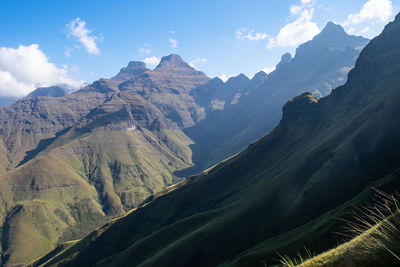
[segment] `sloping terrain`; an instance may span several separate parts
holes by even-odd
[[[74,93],[65,95],[60,88],[40,88],[27,97],[8,107],[0,108],[0,180],[1,260],[4,265],[22,264],[42,255],[64,241],[79,238],[111,219],[123,214],[166,187],[180,180],[175,175],[183,170],[198,171],[242,148],[265,133],[267,124],[272,120],[274,113],[266,119],[264,113],[270,106],[264,106],[264,99],[277,98],[272,91],[262,89],[275,79],[276,85],[286,79],[272,78],[278,75],[294,75],[304,67],[304,63],[293,63],[301,60],[284,57],[275,75],[267,75],[261,71],[251,80],[243,75],[231,78],[225,84],[217,78],[211,80],[203,73],[192,68],[177,55],[170,55],[163,58],[155,70],[149,70],[143,62],[132,61],[111,79],[100,79]],[[325,69],[326,73],[311,83],[307,81],[296,92],[288,85],[279,88],[287,92],[288,99],[304,89],[306,84],[318,84],[340,77],[344,79],[346,71],[336,71],[344,67],[352,66],[358,53],[358,46],[365,44],[366,39],[346,35],[340,27],[331,25],[312,41],[317,43],[303,53],[304,58],[317,47],[329,44],[334,52],[328,54],[325,61],[315,62],[308,75],[330,62],[334,67]],[[223,131],[214,124],[208,124],[209,118],[227,126]],[[196,129],[197,125],[202,125],[198,135],[190,135],[196,143],[186,134]],[[236,113],[247,108],[253,110],[239,118]],[[276,103],[276,121],[280,116],[280,106]],[[343,37],[339,44],[330,35]],[[287,72],[278,72],[287,65]],[[34,244],[29,250],[23,245]],[[290,85],[300,81],[295,78]],[[202,154],[197,153],[200,146]]]
[[[0,180],[0,206],[2,263],[6,265],[25,263],[45,253],[61,242],[80,237],[112,218],[116,217],[137,206],[145,199],[177,181],[172,172],[191,166],[191,141],[180,129],[194,124],[203,116],[204,110],[195,104],[188,94],[192,89],[209,81],[208,77],[192,68],[177,55],[165,56],[155,70],[147,70],[144,65],[133,61],[113,79],[101,79],[75,93],[60,97],[37,96],[20,100],[14,105],[1,109],[2,122],[0,126],[1,139],[2,173]]]
[[[284,103],[293,97],[307,91],[311,92],[318,97],[328,95],[332,89],[345,83],[348,71],[352,68],[362,48],[367,44],[368,40],[364,38],[346,34],[342,27],[329,22],[321,33],[312,40],[299,46],[293,59],[290,54],[285,54],[274,72],[265,77],[257,75],[251,80],[246,81],[239,77],[234,78],[241,80],[243,85],[240,90],[232,86],[225,89],[215,90],[213,81],[201,87],[205,88],[210,87],[218,92],[222,90],[225,94],[220,93],[211,98],[215,103],[224,103],[223,109],[210,112],[206,119],[197,124],[193,127],[185,129],[185,133],[196,143],[191,146],[193,153],[193,160],[196,166],[179,174],[183,176],[193,174],[211,166],[224,159],[244,149],[251,142],[263,136],[274,128],[279,122],[282,115],[281,110]],[[205,101],[200,97],[198,92],[195,99],[202,103]],[[203,88],[200,92],[206,92]],[[235,101],[231,101],[235,95]],[[222,94],[225,98],[218,96]],[[226,99],[226,95],[231,97]]]
[[[320,251],[334,245],[337,237],[332,232],[338,229],[337,215],[342,214],[355,203],[365,202],[371,194],[369,189],[372,184],[382,190],[394,190],[400,186],[399,168],[400,164],[400,110],[399,106],[400,74],[400,15],[395,21],[386,26],[382,34],[370,42],[362,52],[345,85],[333,90],[330,96],[318,100],[308,92],[291,100],[283,107],[283,119],[273,131],[236,156],[199,175],[190,178],[168,193],[157,197],[151,202],[119,219],[109,223],[51,259],[44,265],[89,266],[96,264],[101,266],[213,266],[220,264],[240,266],[260,266],[276,263],[276,251],[299,250],[305,245],[312,251]],[[247,256],[241,254],[258,246],[262,253]]]

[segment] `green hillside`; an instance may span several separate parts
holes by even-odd
[[[191,178],[175,190],[159,197],[122,218],[107,224],[48,261],[45,265],[90,266],[95,264],[101,266],[213,266],[217,265],[258,266],[277,263],[277,253],[293,255],[305,246],[315,253],[333,247],[338,241],[337,233],[341,223],[336,217],[344,217],[354,204],[361,204],[372,199],[373,193],[369,187],[374,186],[386,192],[400,188],[399,166],[400,144],[399,90],[400,86],[400,16],[394,22],[389,24],[381,35],[370,42],[362,52],[345,85],[333,90],[330,96],[318,100],[308,92],[289,101],[283,108],[283,119],[271,133],[249,146],[246,150],[206,172]]]
[[[62,97],[50,97],[36,96],[24,99],[9,107],[0,109],[1,120],[0,125],[0,152],[2,159],[0,170],[0,224],[1,253],[0,265],[15,265],[24,264],[43,255],[65,241],[80,238],[113,218],[121,216],[161,190],[179,181],[173,172],[192,166],[192,153],[189,147],[192,142],[180,129],[185,126],[192,125],[200,119],[203,111],[189,96],[190,90],[210,80],[206,75],[193,69],[176,54],[164,58],[154,71],[147,70],[144,64],[131,63],[112,79],[101,79],[75,93]]]

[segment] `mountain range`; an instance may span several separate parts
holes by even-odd
[[[400,86],[400,14],[393,22],[387,25],[381,35],[372,40],[362,51],[345,84],[334,89],[329,96],[318,99],[310,93],[304,93],[287,101],[283,107],[282,118],[276,128],[243,151],[200,174],[190,177],[154,196],[135,210],[118,219],[109,222],[83,239],[64,244],[33,264],[68,266],[263,266],[277,263],[277,252],[294,255],[305,246],[315,253],[334,247],[339,237],[335,234],[357,205],[364,205],[373,199],[374,193],[371,187],[390,193],[400,186],[399,166],[400,144],[399,90]],[[389,266],[396,266],[399,260],[387,251],[390,257]]]
[[[7,266],[24,264],[41,256],[61,244],[57,251],[74,243],[66,241],[80,238],[108,221],[137,208],[129,218],[148,209],[138,207],[155,205],[153,199],[174,196],[175,190],[172,194],[162,195],[186,184],[192,189],[192,183],[205,182],[217,170],[242,156],[224,162],[206,175],[195,176],[181,181],[183,176],[195,174],[236,153],[271,130],[279,121],[283,104],[294,96],[309,90],[319,97],[327,95],[332,87],[343,84],[361,49],[369,41],[363,38],[347,35],[340,26],[329,23],[317,37],[298,48],[294,59],[286,53],[272,74],[260,72],[251,79],[243,75],[231,78],[225,83],[218,78],[212,79],[194,69],[177,55],[165,56],[154,70],[149,70],[143,62],[132,61],[111,79],[100,79],[73,93],[67,94],[62,87],[39,88],[28,96],[7,107],[0,108],[0,174],[1,264]],[[224,184],[230,172],[214,180],[224,188],[205,183],[203,188],[211,186],[209,192],[199,195],[200,189],[193,189],[192,194],[173,207],[161,206],[164,213],[140,219],[154,221],[157,227],[147,221],[148,228],[138,233],[143,238],[149,233],[191,214],[231,201],[230,195],[237,201],[257,171],[266,172],[284,168],[277,161],[284,151],[293,151],[289,145],[284,148],[276,146],[277,155],[265,155],[247,167],[239,167],[238,172],[231,184]],[[285,106],[282,123],[273,132],[282,131],[282,125],[296,117],[296,110],[308,109],[308,105],[298,104],[307,101],[318,103],[326,101],[307,94],[296,100],[292,106]],[[310,132],[298,133],[294,129],[292,143],[308,136]],[[276,157],[275,164],[264,170],[265,161]],[[112,224],[125,220],[115,220],[100,229],[106,230]],[[318,116],[319,110],[311,109],[310,116]],[[137,242],[133,234],[127,242]],[[260,140],[245,151],[251,150]],[[119,249],[127,244],[120,242]]]
[[[326,96],[330,93],[331,89],[343,84],[346,80],[348,71],[352,68],[362,48],[368,43],[368,39],[355,36],[347,35],[341,26],[329,22],[321,33],[312,40],[299,46],[294,57],[289,54],[284,55],[274,71],[268,75],[261,73],[256,74],[252,80],[246,79],[243,75],[233,78],[226,83],[224,89],[215,90],[215,86],[219,83],[215,79],[195,91],[205,92],[210,91],[215,92],[224,91],[225,95],[221,93],[215,95],[208,100],[208,104],[200,101],[204,105],[212,106],[212,103],[224,103],[224,109],[211,109],[206,119],[192,127],[185,129],[185,133],[196,143],[192,144],[194,167],[179,173],[179,175],[186,176],[210,167],[223,159],[233,155],[246,148],[248,144],[261,137],[274,128],[278,123],[282,115],[281,109],[285,102],[291,98],[309,90],[318,98]]]

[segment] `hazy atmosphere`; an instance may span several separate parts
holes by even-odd
[[[2,0],[0,8],[0,267],[43,266],[250,267],[325,267],[388,267],[400,265],[400,0],[314,0],[126,1]]]

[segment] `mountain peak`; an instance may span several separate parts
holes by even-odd
[[[130,61],[127,66],[121,69],[117,76],[113,77],[116,79],[122,80],[126,80],[138,75],[139,75],[145,71],[147,70],[146,65],[144,62],[136,61]]]
[[[281,58],[280,62],[277,64],[276,69],[278,69],[284,65],[288,63],[292,60],[292,55],[290,53],[286,53],[282,55]]]
[[[341,25],[336,24],[332,22],[328,22],[323,30],[321,31],[320,36],[321,34],[334,35],[346,35],[347,37],[347,34]]]
[[[268,77],[268,74],[267,73],[263,71],[260,71],[254,75],[252,79],[253,80],[263,80]]]
[[[175,54],[170,54],[170,55],[162,57],[160,62],[157,66],[155,70],[159,69],[168,68],[178,68],[176,67],[192,68],[190,65],[185,62],[179,55]]]
[[[229,78],[227,82],[225,83],[231,83],[246,82],[250,80],[247,76],[242,73],[237,76]]]
[[[26,98],[33,98],[42,96],[53,97],[62,97],[66,95],[67,95],[67,93],[65,89],[63,87],[59,86],[52,86],[48,87],[40,87],[30,93]]]
[[[127,67],[129,68],[133,68],[144,69],[146,68],[146,64],[144,62],[138,61],[131,61],[129,62]]]
[[[299,46],[296,52],[296,57],[300,54],[308,57],[316,51],[323,49],[344,50],[348,47],[353,49],[357,49],[366,45],[370,40],[360,36],[348,35],[345,31],[342,26],[339,25],[332,22],[328,22],[324,29],[317,35],[311,40]]]

